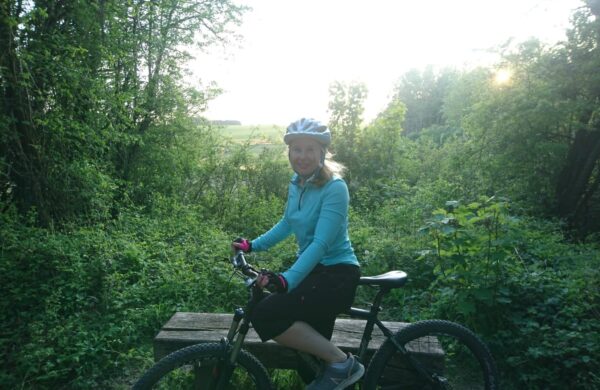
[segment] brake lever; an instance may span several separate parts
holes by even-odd
[[[248,278],[245,280],[245,284],[246,288],[251,288],[255,286],[257,281],[257,277],[253,278]]]

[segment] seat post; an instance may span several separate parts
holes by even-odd
[[[382,310],[381,305],[382,300],[384,295],[389,292],[389,288],[380,287],[371,305],[367,318],[367,322],[363,331],[363,335],[361,341],[358,351],[358,357],[364,361],[368,345],[372,338],[372,334],[375,324],[378,320],[378,313]]]
[[[378,313],[382,310],[381,305],[383,298],[390,290],[390,288],[387,288],[381,287],[377,293],[373,301],[371,309],[371,313],[376,315]]]

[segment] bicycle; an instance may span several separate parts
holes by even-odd
[[[358,285],[376,287],[377,292],[369,310],[351,307],[347,313],[350,317],[366,320],[357,356],[367,368],[364,376],[360,382],[361,389],[478,389],[495,390],[499,388],[497,371],[494,360],[488,348],[479,337],[462,325],[444,320],[426,320],[413,323],[393,333],[378,318],[384,296],[392,290],[403,286],[407,281],[407,274],[401,271],[391,271],[380,275],[361,277]],[[246,308],[236,308],[227,336],[215,343],[201,343],[180,349],[163,358],[147,371],[133,386],[134,390],[158,388],[178,389],[187,388],[218,389],[252,389],[269,390],[274,388],[266,369],[260,361],[250,353],[243,349],[244,340],[249,330],[252,311],[262,295],[262,289],[256,285],[257,270],[248,264],[242,251],[238,251],[230,260],[235,270],[246,278],[246,287],[250,293]],[[306,382],[316,376],[319,366],[315,357],[298,352],[300,367],[297,371]],[[367,350],[375,325],[384,333],[385,341],[366,363]],[[443,356],[443,361],[432,361],[432,351],[439,356]]]

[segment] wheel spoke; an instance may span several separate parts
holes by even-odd
[[[495,366],[487,348],[472,332],[462,326],[446,321],[424,321],[414,324],[401,331],[395,336],[397,342],[404,346],[407,354],[401,353],[389,339],[373,357],[365,378],[366,389],[388,389],[392,388],[417,389],[493,390],[497,388]]]
[[[221,379],[221,375],[228,371],[224,366],[227,355],[223,353],[222,345],[206,343],[208,344],[200,344],[185,348],[166,357],[146,372],[133,389],[214,389]],[[252,355],[242,350],[238,356],[238,361],[233,367],[230,377],[225,385],[225,389],[235,390],[240,389],[260,389],[270,390],[272,386],[264,367]]]

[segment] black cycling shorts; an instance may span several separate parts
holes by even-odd
[[[349,309],[354,299],[360,275],[360,268],[354,265],[344,264],[325,266],[319,264],[295,289],[288,293],[275,293],[266,295],[255,308],[251,316],[251,323],[263,342],[281,334],[286,330],[296,321],[304,321],[310,325],[327,339],[331,338],[337,315]]]

